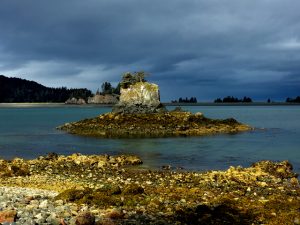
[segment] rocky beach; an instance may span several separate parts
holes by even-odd
[[[213,171],[199,172],[185,171],[167,166],[159,170],[151,170],[141,167],[142,160],[136,156],[83,155],[77,154],[65,156],[53,153],[31,160],[26,160],[18,158],[10,161],[4,160],[0,161],[1,172],[0,177],[1,184],[0,191],[0,223],[5,224],[98,224],[300,224],[300,188],[297,176],[292,170],[292,166],[288,161],[279,162],[263,161],[255,163],[248,168],[236,167],[231,167],[224,171]]]

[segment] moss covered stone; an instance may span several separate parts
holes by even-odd
[[[116,206],[124,206],[122,205],[132,206],[136,205],[138,202],[143,200],[143,197],[137,196],[144,193],[144,189],[136,184],[131,184],[125,187],[124,191],[121,190],[119,186],[106,185],[102,188],[98,189],[84,188],[86,189],[77,189],[75,188],[66,190],[55,197],[57,200],[61,200],[78,203],[79,204],[84,204],[95,205],[99,207]]]

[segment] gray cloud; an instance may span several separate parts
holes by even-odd
[[[152,1],[130,0],[126,1],[116,0],[79,0],[69,1],[61,0],[43,1],[29,0],[25,1],[2,0],[0,10],[0,73],[12,76],[20,76],[24,78],[37,80],[45,85],[53,86],[86,87],[95,90],[105,81],[117,83],[122,73],[128,71],[146,70],[152,74],[148,79],[161,85],[162,99],[169,100],[184,96],[195,96],[202,100],[209,100],[226,95],[242,96],[247,95],[263,100],[269,97],[283,99],[289,96],[299,95],[300,39],[300,2],[296,0],[256,0],[248,1],[232,0],[225,3],[218,0],[205,1],[181,0]]]

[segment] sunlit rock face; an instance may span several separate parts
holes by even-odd
[[[144,82],[138,82],[135,84],[131,85],[127,88],[121,88],[120,92],[121,92],[120,100],[120,104],[131,105],[153,105],[151,106],[159,105],[160,103],[159,90],[158,85],[152,83]]]
[[[126,88],[121,88],[120,92],[121,94],[119,103],[113,108],[113,112],[120,113],[152,113],[161,112],[165,111],[165,109],[160,102],[159,89],[158,85],[152,83],[144,82],[138,82],[133,84]]]

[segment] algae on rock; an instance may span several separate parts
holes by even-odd
[[[97,117],[76,122],[66,124],[58,128],[73,134],[110,138],[114,138],[143,137],[159,137],[182,136],[199,136],[223,133],[234,133],[251,130],[253,128],[238,122],[234,119],[219,120],[206,118],[201,114],[193,114],[189,112],[167,112],[163,113],[135,114],[127,114],[109,113],[103,114]]]
[[[15,174],[11,176],[0,176],[0,186],[7,186],[28,187],[55,191],[59,193],[52,201],[59,201],[65,204],[78,204],[78,209],[88,207],[94,211],[97,220],[110,218],[114,224],[257,224],[295,224],[300,217],[299,207],[300,199],[300,188],[297,176],[292,169],[292,165],[287,161],[279,162],[263,161],[255,163],[250,167],[246,168],[239,166],[222,171],[193,172],[189,171],[170,170],[166,171],[127,167],[122,165],[134,165],[139,159],[135,156],[85,155],[75,154],[68,156],[61,156],[54,153],[47,156],[31,160],[16,159],[10,161],[0,160],[0,168],[20,167],[31,169],[26,177]],[[100,161],[106,161],[107,167],[98,166]]]

